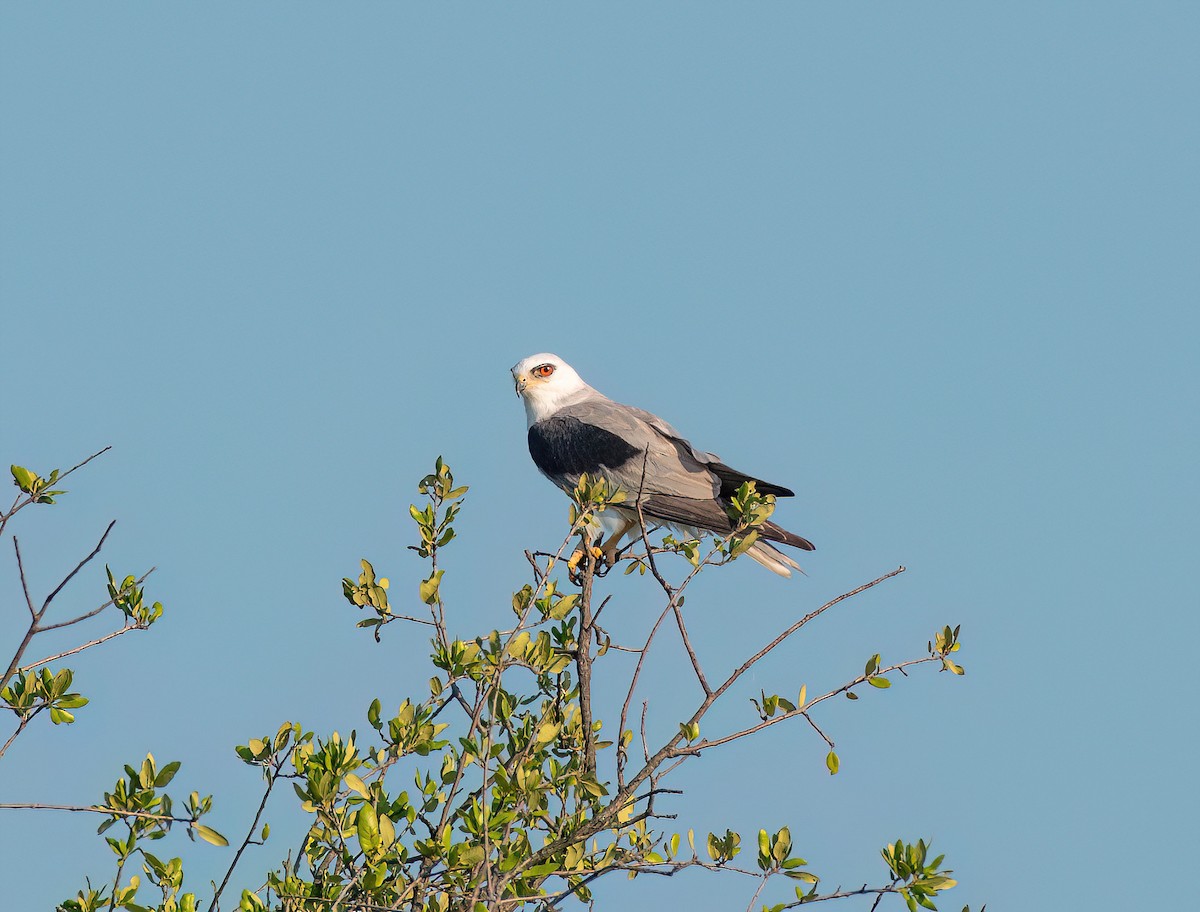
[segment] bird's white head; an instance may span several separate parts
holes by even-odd
[[[551,416],[562,408],[594,392],[582,379],[572,367],[556,355],[549,353],[537,353],[522,360],[511,369],[517,393],[524,401],[529,426]]]

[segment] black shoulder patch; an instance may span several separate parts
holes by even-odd
[[[640,454],[639,450],[617,435],[594,425],[587,424],[574,417],[553,417],[536,423],[528,429],[528,446],[533,460],[541,471],[552,477],[575,476],[585,473],[594,474],[602,468],[617,468]]]

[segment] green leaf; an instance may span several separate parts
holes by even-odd
[[[141,767],[139,773],[138,778],[142,788],[148,789],[153,787],[156,774],[156,764],[152,754],[148,754]]]
[[[360,843],[365,851],[369,852],[378,846],[380,838],[378,817],[373,806],[368,803],[359,808],[357,816],[357,832]]]
[[[198,835],[207,842],[220,847],[225,847],[229,845],[228,840],[222,835],[208,826],[196,823],[193,827]]]
[[[733,547],[730,551],[731,558],[737,558],[749,550],[759,540],[761,533],[757,530],[753,530],[743,537],[735,539],[735,543]]]
[[[554,604],[549,613],[549,617],[554,620],[562,620],[572,610],[579,598],[578,594],[573,594],[563,597]]]
[[[14,478],[14,482],[23,493],[30,493],[34,484],[38,477],[36,474],[20,466],[12,465],[10,470]]]
[[[839,759],[837,754],[831,750],[828,754],[826,760],[826,764],[831,775],[836,775],[839,769]]]
[[[868,677],[868,681],[871,685],[877,688],[884,689],[888,688],[892,685],[889,679],[880,676]]]
[[[156,788],[162,788],[169,784],[181,766],[180,761],[172,761],[164,766],[159,772],[155,779],[154,784]]]
[[[935,875],[917,880],[913,885],[935,892],[949,890],[957,885],[957,881],[951,878],[940,875]]]
[[[429,604],[434,604],[438,599],[438,591],[444,570],[437,570],[427,579],[420,584],[419,591],[419,596],[422,602]]]
[[[790,831],[787,827],[783,827],[776,835],[771,851],[771,855],[776,862],[783,863],[788,857],[791,850],[791,840]]]

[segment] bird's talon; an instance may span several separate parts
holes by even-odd
[[[568,559],[567,564],[569,575],[574,576],[578,573],[578,566],[584,555],[584,552],[580,549],[576,549]]]

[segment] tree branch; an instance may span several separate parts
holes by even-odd
[[[132,818],[174,822],[184,824],[190,827],[196,824],[195,819],[143,812],[128,811],[98,806],[83,806],[37,803],[0,803],[0,810],[23,809],[46,810],[55,810],[71,812],[96,813],[124,818]]]
[[[731,674],[712,696],[719,697],[749,669],[793,634],[830,608],[843,601],[858,595],[879,584],[904,572],[906,568],[902,566],[868,583],[862,585],[827,602],[797,621],[760,650]]]
[[[46,707],[40,706],[35,709],[27,716],[20,719],[17,727],[12,734],[0,748],[0,757],[3,757],[7,750],[25,728],[40,711]]]
[[[36,625],[37,617],[37,612],[34,607],[28,586],[26,574],[24,568],[18,540],[14,534],[13,542],[19,573],[19,577],[27,607],[32,620]]]
[[[116,524],[116,520],[112,520],[109,524],[92,552],[80,561],[76,566],[58,585],[46,598],[38,615],[38,621],[45,615],[52,601],[79,572],[99,554],[107,538]],[[60,624],[41,628],[39,630],[48,630],[60,626],[67,626],[67,624]],[[82,616],[79,620],[85,619]],[[93,615],[85,615],[89,617]]]
[[[233,859],[220,885],[216,890],[209,907],[209,912],[216,912],[220,896],[227,885],[243,853],[253,838],[272,791],[284,764],[293,753],[297,745],[293,744],[282,758],[275,764],[274,774],[268,776],[266,788],[257,811],[245,837],[237,850]]]
[[[132,630],[146,629],[138,624],[127,624],[119,629],[97,638],[79,646],[20,667],[16,671],[20,673],[46,665],[51,662],[73,655],[122,635]]]
[[[802,715],[832,749],[834,744],[807,714],[812,708],[836,695],[846,692],[868,681],[869,675],[860,675],[851,681],[795,709],[762,721],[755,725],[719,738],[710,740],[705,739],[674,752],[674,755],[697,755],[703,750],[725,744],[748,736],[779,723]],[[874,673],[871,677],[885,674],[915,665],[940,660],[942,656],[934,655],[889,666]]]
[[[2,534],[9,520],[18,512],[36,501],[38,495],[29,494],[23,497],[23,492],[18,494],[8,512],[0,514],[0,534]],[[111,445],[93,454],[66,472],[59,475],[55,482],[57,484],[78,469],[86,465],[94,459],[111,449]]]
[[[591,646],[593,631],[593,619],[591,605],[596,559],[589,549],[585,549],[584,559],[585,563],[581,587],[580,610],[580,627],[577,643],[576,658],[581,725],[583,737],[585,771],[595,774],[596,769],[596,751],[593,727],[591,693],[592,679],[591,667],[592,663]]]
[[[699,682],[706,696],[710,696],[713,692],[705,677],[694,649],[691,643],[679,606],[674,598],[671,599],[671,605],[684,646]]]
[[[502,883],[507,883],[525,871],[546,861],[564,848],[568,841],[573,843],[585,840],[609,827],[637,789],[648,780],[665,761],[677,755],[677,747],[685,736],[681,732],[676,734],[653,755],[633,778],[621,785],[609,805],[579,827],[566,839],[551,839],[540,849],[533,852],[505,874]],[[903,572],[905,568],[901,567],[837,597],[803,617],[761,649],[729,676],[723,684],[705,698],[688,722],[698,724],[715,702],[750,668],[794,633],[833,606],[859,594]]]

